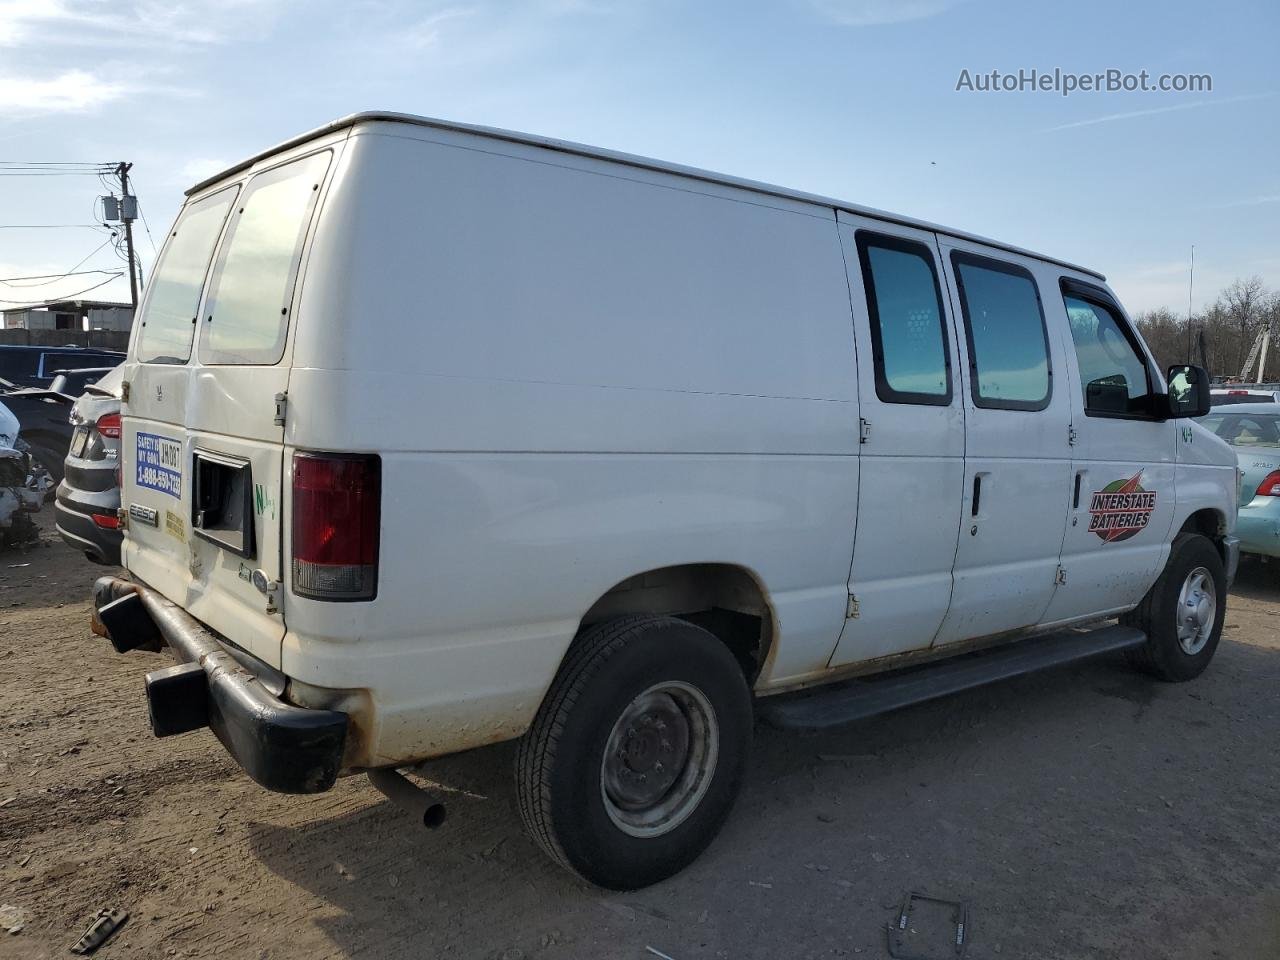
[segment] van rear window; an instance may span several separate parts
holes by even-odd
[[[141,330],[138,342],[137,360],[148,363],[185,364],[190,356],[200,297],[214,248],[238,189],[232,187],[190,204],[178,219],[158,263],[140,319]]]
[[[331,155],[327,150],[259,174],[250,181],[239,204],[232,213],[228,233],[211,278],[200,350],[200,362],[212,364],[275,364],[282,358],[301,249]]]
[[[906,239],[858,231],[857,243],[868,304],[877,395],[884,402],[947,405],[951,402],[951,383],[941,294],[931,252],[926,245]]]

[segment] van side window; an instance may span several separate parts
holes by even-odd
[[[140,319],[140,331],[136,359],[146,363],[185,364],[190,357],[199,301],[215,246],[238,190],[235,186],[194,202],[180,216],[157,265]]]
[[[884,402],[948,405],[952,397],[949,353],[946,341],[945,318],[933,256],[925,244],[859,230],[857,244],[869,312],[877,397]]]
[[[1152,412],[1151,378],[1147,365],[1126,331],[1128,327],[1111,306],[1096,298],[1085,299],[1064,283],[1064,301],[1078,364],[1086,414],[1093,416],[1149,416]]]
[[[256,175],[247,186],[241,201],[232,212],[230,226],[211,279],[201,343],[201,362],[213,364],[275,364],[282,358],[288,325],[288,317],[303,244],[331,153],[325,151]]]
[[[1051,373],[1047,331],[1038,290],[1031,274],[1023,268],[1004,262],[956,251],[951,254],[964,317],[970,359],[972,400],[977,407],[1037,411],[1047,408],[1051,394]]]

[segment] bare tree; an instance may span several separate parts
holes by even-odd
[[[1162,368],[1177,363],[1188,362],[1187,349],[1187,326],[1185,318],[1178,317],[1170,309],[1162,307],[1139,314],[1134,322]]]
[[[1258,332],[1265,321],[1267,312],[1273,299],[1260,277],[1235,280],[1221,293],[1214,307],[1221,307],[1223,333],[1227,334],[1222,359],[1227,373],[1239,373]]]

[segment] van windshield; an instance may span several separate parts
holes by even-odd
[[[254,176],[233,216],[212,279],[201,345],[201,362],[213,364],[275,364],[283,354],[288,317],[302,246],[330,155],[327,150]]]
[[[156,269],[140,320],[141,326],[137,356],[140,362],[182,364],[190,358],[195,323],[201,292],[215,244],[238,190],[232,187],[202,199],[188,206],[178,219]]]

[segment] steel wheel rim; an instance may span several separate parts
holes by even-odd
[[[1206,567],[1195,567],[1187,576],[1179,593],[1177,608],[1177,635],[1180,648],[1188,655],[1193,656],[1201,652],[1207,645],[1216,620],[1217,605],[1216,586]]]
[[[649,687],[632,700],[617,719],[609,735],[601,765],[600,786],[605,809],[613,823],[628,835],[647,839],[670,832],[686,820],[700,804],[713,778],[719,751],[719,728],[714,709],[700,689],[681,681],[668,681]]]

